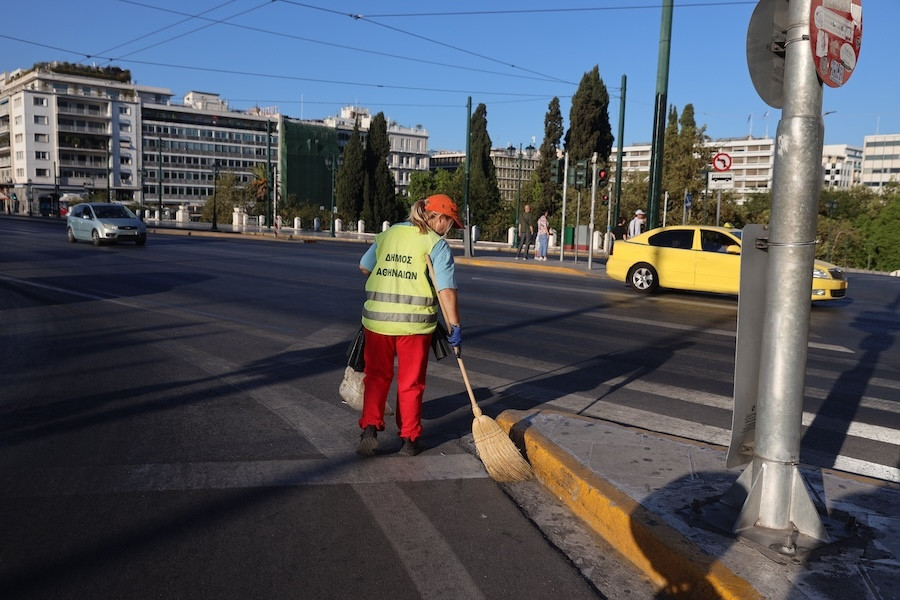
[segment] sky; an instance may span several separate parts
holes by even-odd
[[[565,128],[569,126],[570,100],[583,76],[596,65],[610,96],[609,113],[613,134],[618,135],[622,76],[626,76],[624,146],[651,141],[658,74],[662,0],[519,0],[515,3],[460,0],[450,3],[372,0],[95,0],[87,4],[65,0],[7,2],[0,38],[0,72],[30,67],[36,62],[63,61],[129,69],[137,84],[169,89],[179,102],[188,91],[217,92],[234,109],[274,107],[287,116],[316,120],[340,113],[341,106],[359,105],[402,126],[428,129],[430,150],[464,150],[468,99],[487,108],[488,131],[494,147],[541,145],[545,115],[552,97],[559,97]],[[747,31],[757,0],[674,0],[667,102],[679,112],[692,103],[697,121],[711,138],[774,137],[782,111],[763,102],[750,79],[746,55]],[[865,135],[900,133],[900,73],[897,48],[889,45],[900,23],[900,0],[863,0],[863,35],[857,68],[843,87],[824,89],[825,143],[862,146]]]

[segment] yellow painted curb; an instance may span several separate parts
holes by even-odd
[[[529,460],[539,481],[635,566],[647,575],[660,590],[674,597],[716,600],[750,600],[763,598],[751,584],[686,539],[683,535],[627,495],[587,468],[535,429],[528,426],[526,419],[542,411],[521,411],[507,410],[498,416],[497,422],[518,441],[523,442]]]

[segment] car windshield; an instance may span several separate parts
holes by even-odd
[[[107,206],[93,206],[97,218],[104,219],[121,219],[134,218],[134,216],[126,207],[118,205],[111,205]]]

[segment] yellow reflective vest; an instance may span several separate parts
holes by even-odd
[[[379,334],[396,336],[432,333],[436,327],[437,317],[436,312],[437,298],[427,275],[428,269],[425,257],[442,238],[434,232],[421,233],[417,227],[404,224],[398,224],[375,236],[376,244],[376,265],[366,281],[366,299],[361,323],[369,330]]]

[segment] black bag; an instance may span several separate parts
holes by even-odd
[[[433,334],[431,345],[436,360],[440,360],[454,353],[447,339],[449,334],[440,322],[438,320],[436,329]]]
[[[356,371],[360,372],[364,371],[364,348],[365,334],[364,327],[361,325],[356,335],[350,344],[346,352],[348,360],[347,366],[351,367]]]

